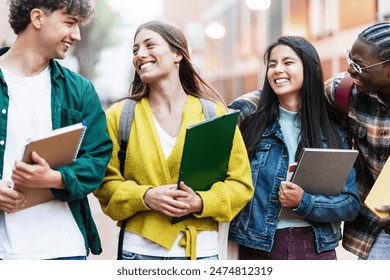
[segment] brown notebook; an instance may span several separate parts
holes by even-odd
[[[369,193],[364,202],[366,206],[378,216],[381,218],[384,218],[390,215],[390,212],[380,212],[374,209],[378,206],[390,205],[390,157],[386,162],[382,170]]]
[[[76,158],[87,127],[85,123],[83,122],[53,130],[45,135],[28,139],[26,145],[25,150],[23,154],[22,161],[28,163],[33,163],[31,156],[32,151],[36,152],[47,161],[51,168],[67,165],[71,164]],[[38,189],[26,188],[22,186],[15,185],[14,188],[19,191],[23,192],[27,198],[27,202],[23,208],[27,208],[54,199],[50,189],[36,188]]]

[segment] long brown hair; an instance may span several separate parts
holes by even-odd
[[[181,30],[173,25],[159,21],[150,21],[139,26],[134,36],[134,41],[139,32],[140,32],[144,29],[152,30],[162,36],[164,40],[168,43],[171,48],[180,53],[182,57],[179,67],[179,78],[184,91],[188,94],[199,98],[201,97],[219,103],[225,104],[221,97],[214,88],[201,78],[191,60],[187,40]],[[134,78],[129,90],[130,98],[138,100],[148,95],[149,91],[149,88],[147,84],[143,82],[137,72],[135,72]]]

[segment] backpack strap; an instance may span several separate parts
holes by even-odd
[[[212,101],[202,98],[200,98],[201,103],[203,112],[205,119],[208,119],[216,116],[216,109],[214,104]]]
[[[357,171],[357,173],[364,174],[363,179],[365,181],[372,182],[373,180],[371,174],[367,169],[367,167],[369,164],[367,160],[361,150],[359,145],[358,145],[354,134],[349,132],[347,125],[348,116],[349,100],[353,89],[354,83],[352,79],[349,74],[340,80],[338,87],[336,90],[334,98],[335,102],[335,108],[341,111],[340,116],[342,126],[345,130],[351,142],[352,148],[358,150],[359,154],[357,159],[355,163],[355,168]]]
[[[119,133],[120,149],[118,152],[118,157],[120,161],[120,171],[123,177],[124,175],[124,170],[126,155],[127,148],[130,136],[130,133],[134,116],[135,107],[137,101],[133,99],[125,99],[124,102],[121,113],[119,127]],[[205,119],[208,119],[216,116],[216,109],[214,104],[212,101],[202,98],[200,98],[202,109]],[[124,233],[127,222],[127,218],[122,221],[118,239],[117,260],[122,260],[122,253]]]
[[[351,75],[347,75],[341,79],[335,93],[335,102],[336,106],[342,110],[345,114],[348,114],[348,108],[349,100],[352,90],[354,84],[353,79],[349,76]]]
[[[341,126],[347,129],[349,100],[351,95],[354,83],[352,77],[351,79],[350,75],[347,75],[341,79],[335,93],[334,100],[336,109],[339,113]]]
[[[119,127],[119,135],[120,149],[117,154],[120,161],[120,172],[124,178],[124,168],[126,156],[126,152],[132,124],[136,103],[137,101],[133,99],[125,99],[124,102],[121,113]],[[118,260],[122,260],[122,252],[124,232],[127,221],[127,219],[122,221],[118,239],[118,243],[117,258]]]
[[[137,101],[133,99],[125,99],[120,118],[119,133],[120,149],[118,152],[118,157],[120,161],[120,171],[122,175],[123,177],[124,175],[124,167],[126,156],[126,152],[131,128],[134,115],[135,107]]]

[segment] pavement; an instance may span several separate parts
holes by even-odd
[[[98,255],[98,256],[90,254],[88,259],[95,260],[115,260],[117,252],[117,240],[119,231],[119,227],[116,226],[116,222],[112,220],[108,216],[104,214],[96,197],[91,194],[88,197],[90,205],[92,214],[100,235],[103,250],[102,254]]]

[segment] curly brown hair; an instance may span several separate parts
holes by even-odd
[[[25,30],[30,21],[30,11],[36,8],[44,9],[46,12],[51,13],[56,10],[63,9],[65,13],[74,15],[78,15],[83,21],[87,21],[91,16],[94,11],[94,4],[93,0],[8,0],[9,7],[10,11],[9,18],[9,22],[16,35]]]

